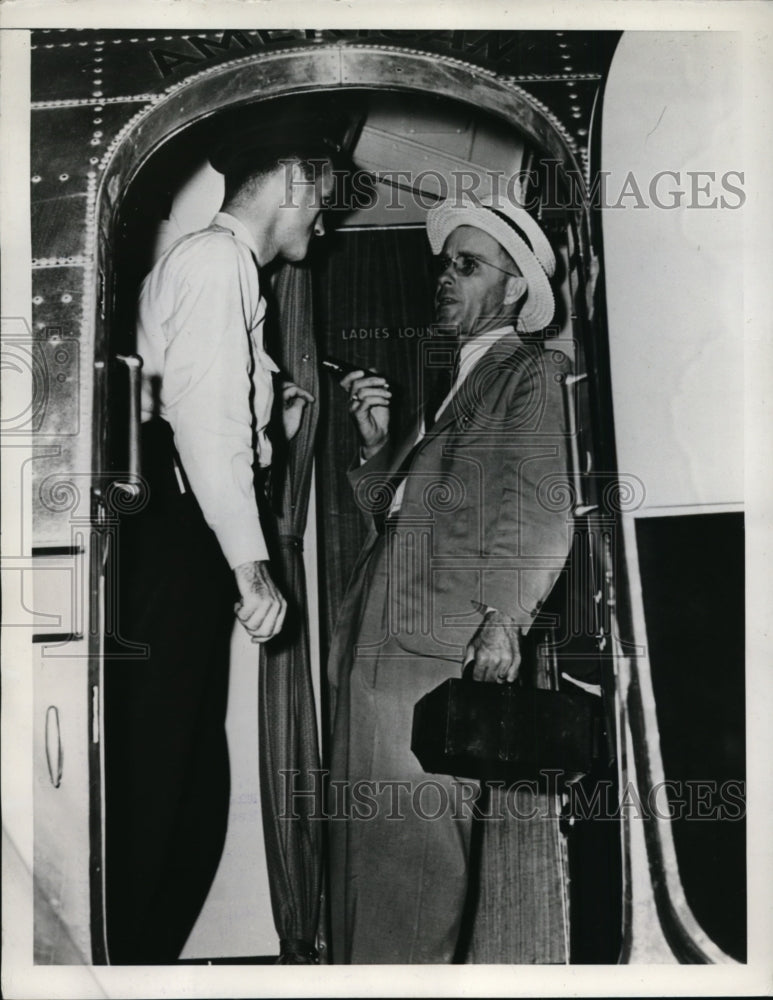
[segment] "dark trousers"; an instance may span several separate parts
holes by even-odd
[[[109,649],[105,668],[106,846],[107,936],[111,964],[149,964],[174,962],[179,956],[215,877],[225,837],[229,802],[229,768],[224,724],[227,704],[229,652],[236,594],[232,573],[190,490],[182,495],[174,471],[171,429],[161,420],[143,427],[143,473],[150,486],[148,505],[138,513],[122,515],[117,535],[117,591],[115,605],[120,639]],[[145,657],[127,656],[126,642],[147,645]]]

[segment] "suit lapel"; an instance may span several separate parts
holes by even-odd
[[[438,435],[446,433],[455,422],[466,422],[465,418],[470,416],[469,407],[464,408],[463,383],[459,390],[446,406],[430,431],[417,444],[416,440],[423,417],[419,411],[412,425],[410,434],[406,435],[400,448],[395,452],[392,460],[390,476],[395,486],[403,479],[416,454]],[[465,382],[473,376],[483,362],[515,372],[537,351],[541,350],[541,346],[533,341],[525,341],[513,330],[491,345],[489,349],[483,353],[467,375]]]
[[[408,456],[417,446],[416,441],[421,425],[422,416],[420,412],[414,419],[411,425],[410,432],[403,437],[400,447],[394,452],[391,462],[391,475],[394,475],[404,464]]]
[[[464,405],[464,386],[475,374],[483,363],[489,364],[493,362],[497,366],[508,367],[512,372],[522,365],[529,353],[536,347],[529,342],[525,342],[514,329],[492,344],[479,358],[467,375],[465,381],[443,410],[425,439],[429,440],[442,433],[457,420],[469,414]]]

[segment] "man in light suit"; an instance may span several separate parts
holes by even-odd
[[[425,405],[406,441],[397,446],[389,437],[390,388],[383,377],[356,371],[341,380],[361,436],[360,463],[350,474],[357,500],[372,525],[343,603],[330,655],[333,726],[332,752],[331,895],[333,961],[340,963],[440,963],[454,960],[467,889],[471,807],[478,785],[424,772],[410,749],[413,708],[420,698],[470,663],[473,679],[502,684],[516,680],[521,660],[521,641],[564,566],[571,538],[566,512],[546,504],[546,492],[566,482],[567,447],[561,382],[569,370],[564,354],[545,348],[539,335],[553,318],[552,278],[556,262],[546,237],[528,213],[509,203],[485,205],[457,199],[441,203],[428,213],[427,234],[439,268],[435,297],[437,326],[455,333],[454,351],[446,340],[425,342],[428,363],[456,356],[451,388],[438,404]]]

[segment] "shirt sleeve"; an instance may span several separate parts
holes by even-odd
[[[163,383],[161,390],[162,413],[173,428],[175,443],[191,488],[231,567],[268,557],[254,491],[254,444],[251,367],[255,362],[251,355],[249,333],[258,305],[257,271],[250,273],[253,262],[244,258],[234,240],[221,234],[212,234],[181,256],[174,277],[174,303],[167,325]]]

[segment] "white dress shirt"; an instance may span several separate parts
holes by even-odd
[[[137,349],[143,360],[142,420],[147,420],[156,412],[172,426],[176,446],[191,488],[231,567],[269,558],[256,506],[253,468],[256,457],[262,468],[271,463],[271,447],[266,433],[273,402],[273,374],[279,369],[264,350],[263,331],[266,303],[260,292],[255,242],[246,227],[235,217],[219,212],[208,228],[183,237],[165,252],[143,283],[139,303]]]
[[[504,336],[515,331],[512,324],[484,333],[462,344],[459,351],[459,360],[457,376],[447,395],[442,402],[435,414],[435,422],[457,393],[471,371],[487,351]],[[389,511],[391,516],[401,508],[406,479],[403,478],[396,489],[394,498]],[[426,433],[423,416],[413,447],[423,439]]]

